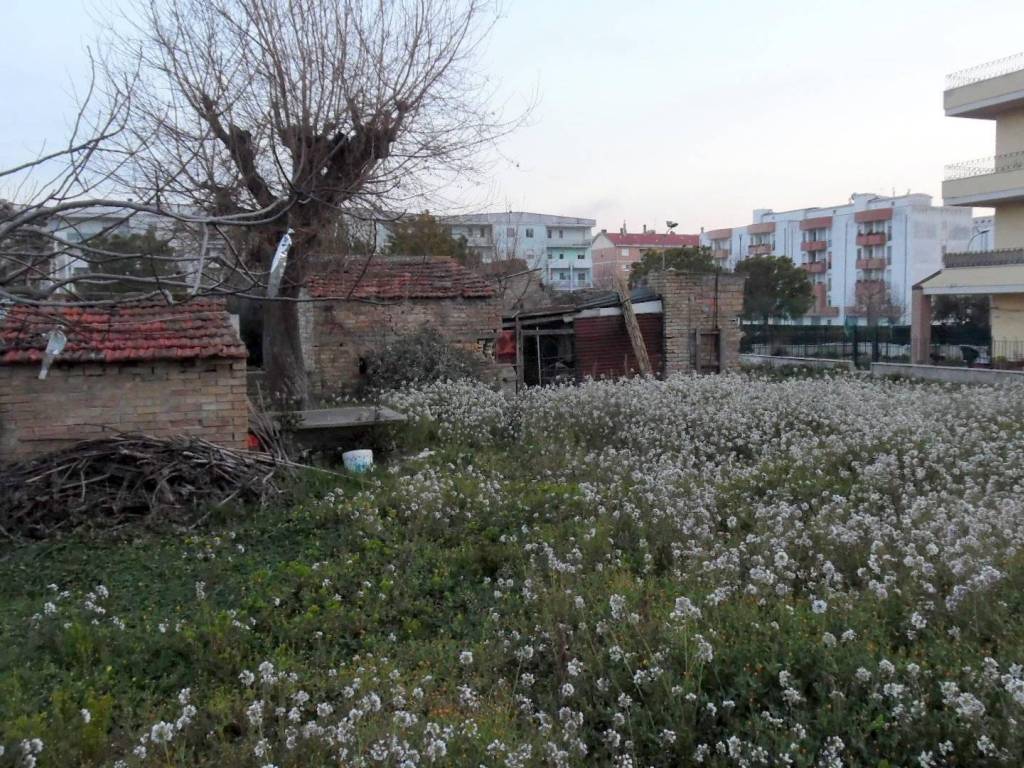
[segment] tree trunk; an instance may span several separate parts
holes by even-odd
[[[293,301],[265,301],[263,307],[263,363],[269,396],[274,406],[285,409],[296,409],[306,407],[309,401],[308,380],[303,358],[299,319],[300,303]]]
[[[263,363],[269,397],[276,407],[284,409],[299,409],[309,405],[309,383],[304,361],[300,328],[300,302],[293,300],[299,298],[304,279],[303,258],[310,252],[308,239],[293,235],[293,243],[282,280],[279,296],[280,300],[263,302]],[[266,261],[268,270],[277,243],[275,239]]]

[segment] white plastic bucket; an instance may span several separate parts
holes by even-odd
[[[369,449],[358,449],[344,452],[342,456],[345,469],[351,472],[358,473],[362,473],[368,471],[373,465],[373,451]]]

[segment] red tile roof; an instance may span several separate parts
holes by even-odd
[[[310,295],[315,298],[339,298],[392,300],[407,299],[492,298],[496,293],[494,286],[483,277],[451,260],[422,262],[372,262],[363,273],[364,264],[358,261],[341,266],[334,270],[326,269],[308,279],[307,284]]]
[[[606,233],[606,235],[613,244],[618,247],[672,247],[699,246],[699,235],[677,234],[637,233]]]
[[[32,363],[41,362],[49,330],[61,327],[68,341],[57,362],[105,362],[175,360],[203,358],[246,358],[247,352],[232,325],[222,300],[201,299],[174,305],[156,301],[132,302],[119,305],[65,306],[39,308],[23,305],[10,306],[0,320],[0,364]]]

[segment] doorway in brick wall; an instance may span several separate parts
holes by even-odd
[[[693,347],[694,355],[693,367],[696,373],[721,373],[720,334],[719,328],[714,330],[695,331]]]

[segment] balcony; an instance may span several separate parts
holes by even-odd
[[[824,274],[827,270],[827,263],[824,261],[817,261],[815,262],[810,262],[802,264],[801,266],[808,274]]]
[[[883,270],[888,266],[885,258],[865,258],[856,260],[856,268],[859,270],[869,271],[878,270]]]
[[[748,255],[769,255],[773,252],[774,248],[771,244],[756,244],[748,246]]]
[[[1007,110],[1024,107],[1024,52],[997,60],[955,73],[947,77],[944,98],[945,114],[949,116],[990,119]]]
[[[591,241],[567,240],[560,240],[554,239],[545,246],[550,250],[565,249],[587,249],[591,247]]]
[[[828,246],[828,242],[824,240],[811,240],[807,241],[802,241],[800,245],[802,251],[809,252],[814,252],[826,250]]]
[[[1024,151],[1021,151],[953,164],[946,166],[943,184],[943,197],[946,205],[972,206],[997,206],[1001,203],[1024,201]]]
[[[943,258],[944,267],[948,269],[970,267],[1009,266],[1024,265],[1024,248],[998,250],[951,253],[946,253]]]
[[[588,289],[593,287],[593,282],[590,280],[562,280],[552,279],[547,284],[556,290],[563,291],[570,291]]]
[[[856,238],[856,246],[881,246],[886,244],[887,240],[887,235],[883,232],[871,233],[858,234]]]

